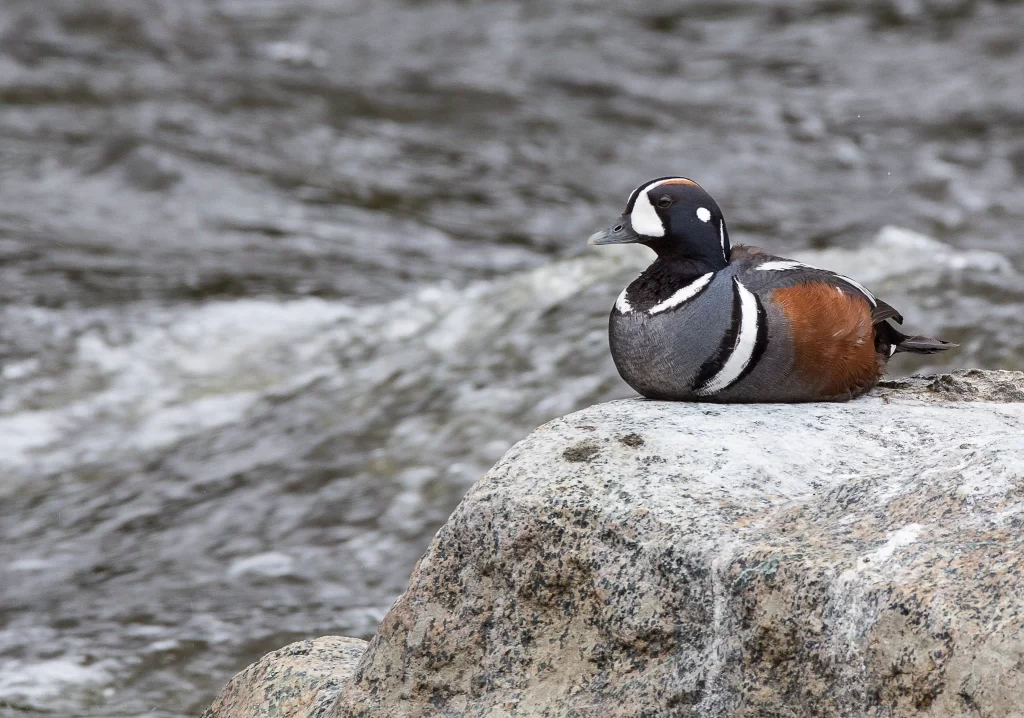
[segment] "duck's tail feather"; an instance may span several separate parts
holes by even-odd
[[[924,354],[930,354],[955,348],[960,345],[953,343],[920,335],[915,336],[906,337],[899,343],[895,345],[895,353],[904,352],[908,352]]]
[[[922,354],[932,354],[958,347],[958,344],[953,343],[920,335],[910,336],[905,335],[886,322],[876,325],[876,345],[881,352],[887,350],[890,356],[896,353],[906,352]]]

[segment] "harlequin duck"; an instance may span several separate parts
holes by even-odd
[[[691,179],[667,176],[644,183],[630,194],[625,211],[613,228],[595,233],[588,242],[595,245],[641,243],[655,251],[658,259],[619,295],[610,316],[610,349],[620,376],[640,394],[651,399],[726,402],[779,402],[844,401],[864,394],[878,382],[890,357],[898,352],[933,353],[957,346],[944,341],[901,333],[886,320],[902,323],[902,316],[852,278],[766,253],[757,247],[731,246],[722,211],[709,194]]]

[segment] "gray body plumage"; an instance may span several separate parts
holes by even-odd
[[[666,311],[650,312],[664,299],[650,293],[650,280],[646,272],[625,289],[625,304],[620,300],[612,310],[609,327],[610,348],[614,363],[623,379],[640,394],[655,399],[728,402],[795,402],[821,400],[816,387],[809,384],[797,373],[788,317],[770,299],[773,290],[813,281],[827,283],[866,302],[878,302],[833,273],[736,246],[727,266],[714,274],[707,286],[700,294]],[[750,358],[752,365],[742,377],[719,391],[700,394],[699,374],[704,367],[716,368],[733,348],[726,336],[734,322],[736,298],[733,286],[736,280],[758,299],[764,312],[760,352]],[[780,263],[796,266],[786,271],[762,271],[757,268],[763,265],[774,266]],[[888,358],[887,347],[883,347],[878,360],[883,363]]]

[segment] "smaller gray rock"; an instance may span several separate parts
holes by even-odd
[[[319,716],[336,698],[354,670],[367,645],[365,641],[346,637],[326,636],[315,639],[296,642],[264,656],[232,678],[207,710],[203,714],[202,718],[278,718]]]

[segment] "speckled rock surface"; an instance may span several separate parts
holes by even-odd
[[[1024,716],[1024,402],[1024,373],[968,372],[886,383],[867,398],[846,404],[718,406],[628,400],[599,405],[544,425],[516,446],[473,488],[439,533],[412,575],[409,589],[388,614],[328,716],[794,716]]]
[[[323,714],[330,706],[349,677],[367,645],[365,641],[349,638],[327,636],[312,640],[300,641],[268,654],[236,675],[224,688],[211,707],[204,712],[203,718],[314,718]]]

